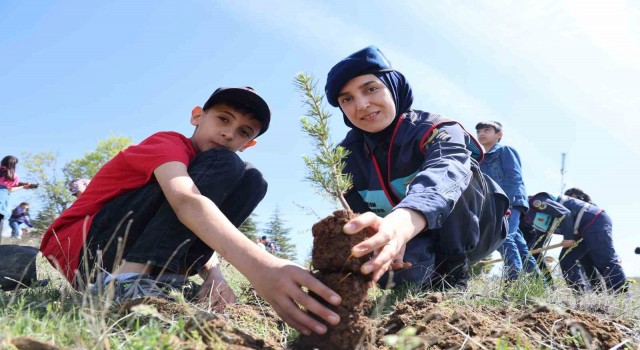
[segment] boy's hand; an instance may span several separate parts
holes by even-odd
[[[563,240],[561,243],[562,247],[564,248],[568,248],[574,245],[577,242],[574,240]]]
[[[328,323],[334,325],[340,322],[339,316],[303,291],[302,286],[334,305],[340,305],[341,297],[312,276],[309,271],[287,260],[276,258],[275,265],[265,265],[266,271],[257,271],[251,281],[257,292],[261,296],[269,303],[280,317],[289,325],[305,335],[309,335],[313,332],[320,334],[326,333],[327,327],[310,315],[302,311],[297,304],[302,306]]]
[[[426,221],[423,216],[414,211],[406,209],[398,209],[383,218],[371,212],[362,214],[345,225],[344,232],[348,234],[356,233],[368,227],[374,235],[352,248],[352,253],[356,258],[374,252],[375,256],[361,267],[361,273],[366,274],[373,273],[372,279],[375,284],[388,269],[399,269],[411,266],[411,264],[403,261],[406,243],[426,226]]]
[[[229,304],[235,304],[237,301],[234,293],[220,272],[219,268],[214,268],[209,273],[203,283],[197,295],[197,300],[202,303],[207,302],[209,306],[218,311],[222,311]]]

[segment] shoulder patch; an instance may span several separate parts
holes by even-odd
[[[534,200],[532,204],[533,206],[534,207],[540,210],[542,210],[546,209],[547,206],[548,205],[540,200]]]
[[[451,137],[446,131],[442,130],[440,130],[436,128],[431,133],[427,139],[425,143],[425,148],[430,144],[433,142],[438,141],[448,141],[452,138]]]

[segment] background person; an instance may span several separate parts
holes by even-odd
[[[510,214],[508,219],[509,225],[508,233],[505,241],[498,249],[504,261],[505,277],[510,281],[516,280],[524,267],[524,271],[537,274],[538,271],[534,257],[530,255],[526,242],[518,228],[521,214],[528,210],[528,199],[522,173],[522,168],[519,155],[515,149],[500,143],[503,136],[502,123],[495,121],[482,121],[475,126],[479,142],[483,145],[486,151],[484,159],[480,163],[481,170],[499,184],[506,194],[510,202]]]
[[[552,219],[563,219],[555,232],[564,236],[562,243],[563,248],[560,254],[560,265],[567,284],[578,293],[591,291],[593,287],[590,283],[579,263],[583,257],[588,256],[604,279],[608,291],[615,292],[626,292],[626,277],[621,265],[621,261],[615,251],[612,240],[612,220],[604,210],[592,204],[570,197],[563,195],[556,197],[546,192],[541,192],[531,197],[529,202],[531,211],[537,214],[534,219],[534,228],[542,230],[551,226]],[[576,244],[578,239],[582,239],[580,243]]]
[[[17,174],[16,173],[16,167],[18,163],[18,158],[14,156],[8,155],[3,158],[0,162],[0,239],[1,239],[4,226],[4,219],[10,216],[9,205],[10,193],[24,188],[27,189],[32,189],[37,188],[37,184],[32,184],[28,182],[20,182]]]
[[[15,208],[13,210],[9,219],[9,225],[13,231],[11,235],[13,238],[22,239],[22,231],[19,226],[23,224],[31,228],[33,226],[30,220],[29,211],[29,202],[23,202]]]
[[[83,179],[73,179],[69,184],[69,189],[73,196],[78,197],[85,191],[91,180],[82,178]]]

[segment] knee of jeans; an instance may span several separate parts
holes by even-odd
[[[266,195],[268,186],[268,184],[264,177],[262,173],[250,163],[245,163],[244,181],[248,184],[249,188],[252,188],[254,193],[262,198]]]
[[[213,166],[224,166],[225,172],[232,176],[240,177],[245,169],[245,164],[235,152],[222,148],[215,148],[203,152],[197,155],[191,162],[189,166],[189,171],[190,173],[208,169]],[[234,170],[238,174],[233,174]]]

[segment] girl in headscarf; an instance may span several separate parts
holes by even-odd
[[[353,255],[359,257],[375,251],[375,256],[361,268],[363,274],[373,273],[373,279],[384,287],[407,283],[417,284],[422,287],[438,289],[451,287],[465,288],[469,277],[469,264],[490,254],[504,240],[506,233],[504,217],[508,207],[508,200],[499,187],[479,171],[478,161],[482,159],[483,151],[476,141],[456,122],[435,114],[412,109],[413,92],[405,77],[394,68],[378,48],[370,46],[355,53],[336,64],[328,74],[325,90],[328,102],[342,111],[346,125],[352,128],[341,143],[351,153],[345,158],[346,166],[345,171],[353,176],[353,187],[346,195],[346,199],[354,212],[365,213],[347,224],[344,229],[346,233],[353,233],[367,227],[376,232],[373,236],[353,248]],[[396,270],[391,280],[385,272],[390,269]]]

